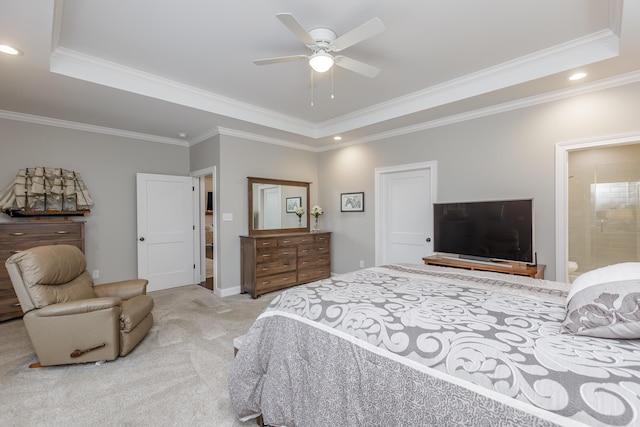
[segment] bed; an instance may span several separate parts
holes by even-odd
[[[569,304],[595,289],[589,284],[577,294],[564,283],[503,274],[430,266],[397,264],[365,269],[288,289],[276,297],[250,328],[230,370],[228,380],[231,403],[238,418],[245,421],[262,414],[265,425],[290,426],[465,426],[640,425],[640,341],[634,338],[634,316],[617,313],[607,323],[592,313],[601,300],[582,302],[580,308]],[[623,280],[630,296],[639,288],[638,281]],[[640,294],[635,294],[636,311]],[[616,305],[614,297],[606,302]]]

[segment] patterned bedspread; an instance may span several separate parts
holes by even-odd
[[[238,417],[244,421],[262,413],[266,424],[293,426],[450,426],[640,425],[640,342],[636,340],[615,340],[560,334],[560,326],[565,314],[566,284],[513,276],[436,267],[395,265],[371,268],[288,289],[279,295],[251,327],[230,371],[228,380],[231,402]]]

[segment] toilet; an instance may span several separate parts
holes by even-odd
[[[578,266],[577,262],[573,261],[568,261],[567,268],[568,268],[568,272],[569,282],[573,282],[580,274],[573,274],[578,270]]]

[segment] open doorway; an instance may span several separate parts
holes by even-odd
[[[214,223],[213,218],[214,210],[213,205],[214,199],[213,194],[213,179],[212,175],[207,175],[200,178],[204,183],[204,191],[206,207],[204,214],[204,220],[205,242],[204,246],[205,260],[205,280],[204,285],[207,289],[214,290],[214,241],[213,237],[214,233]]]
[[[624,262],[636,262],[640,260],[640,238],[638,216],[640,204],[640,143],[600,147],[572,151],[568,155],[568,275],[571,282],[580,274],[608,265]]]
[[[556,275],[555,280],[569,282],[581,274],[603,265],[627,261],[633,258],[640,261],[640,235],[637,221],[640,205],[637,201],[640,196],[640,179],[637,172],[638,164],[638,153],[626,150],[637,150],[640,143],[640,133],[636,133],[578,141],[556,143]],[[619,246],[625,238],[631,251],[603,250],[608,247]],[[573,155],[570,163],[570,153],[584,156],[582,160]],[[601,150],[615,147],[614,151]]]
[[[200,222],[199,220],[200,236],[200,241],[199,245],[200,249],[200,285],[214,292],[216,288],[216,238],[215,226],[216,222],[216,200],[215,167],[192,172],[192,176],[199,178]]]

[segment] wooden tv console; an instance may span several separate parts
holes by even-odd
[[[542,279],[544,278],[544,273],[545,265],[540,264],[534,265],[529,265],[525,263],[501,261],[489,262],[479,262],[471,260],[467,260],[459,258],[447,257],[440,255],[431,255],[423,258],[424,264],[467,269],[472,270],[487,271],[503,273]]]

